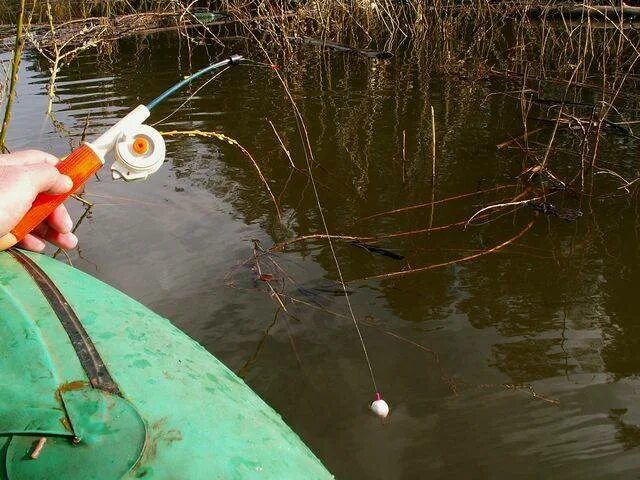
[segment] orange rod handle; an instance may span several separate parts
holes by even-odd
[[[41,193],[36,198],[28,212],[11,232],[0,240],[0,250],[8,248],[6,244],[11,242],[16,243],[20,241],[40,224],[60,205],[73,193],[77,191],[85,184],[88,179],[102,167],[103,163],[100,158],[89,146],[85,144],[76,149],[68,156],[56,165],[58,170],[72,179],[73,187],[67,194],[53,195]],[[5,237],[9,237],[9,241]]]

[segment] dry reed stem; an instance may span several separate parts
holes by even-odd
[[[435,212],[435,201],[436,179],[436,136],[435,117],[434,108],[435,107],[431,106],[431,115],[432,137],[432,176],[431,180],[432,185],[431,192],[431,210],[429,222],[429,229],[431,229],[433,225],[434,216]]]
[[[538,200],[544,198],[543,196],[541,196],[519,201],[515,201],[490,205],[479,210],[470,217],[464,224],[465,228],[477,217],[481,214],[489,210],[507,207],[510,206],[517,206],[526,204],[531,201]]]
[[[515,236],[489,249],[479,253],[461,258],[455,259],[447,262],[419,267],[383,274],[376,275],[364,278],[365,281],[374,280],[380,280],[400,277],[416,273],[423,272],[469,261],[494,253],[504,248],[519,239],[531,229],[535,222],[533,219]]]
[[[373,236],[360,236],[332,234],[310,234],[297,237],[286,241],[280,242],[272,246],[269,251],[274,252],[278,252],[293,244],[311,240],[320,240],[325,239],[329,240],[352,241],[356,241],[374,243],[384,239],[397,238],[417,235],[423,233],[428,233],[446,230],[454,227],[466,225],[465,220],[450,224],[407,231],[403,231],[384,234],[380,234]]]
[[[482,190],[477,191],[454,196],[432,202],[424,203],[382,212],[360,218],[356,221],[362,221],[386,215],[392,215],[398,213],[400,213],[422,208],[429,207],[435,204],[440,204],[456,200],[470,197],[486,193],[497,191],[504,189],[517,187],[517,184],[508,184],[510,185],[505,185]]]
[[[0,152],[7,151],[6,144],[6,138],[11,117],[12,106],[15,99],[15,95],[18,78],[18,74],[21,61],[22,53],[24,46],[24,35],[23,31],[26,9],[26,0],[21,0],[19,17],[16,26],[16,33],[14,49],[12,61],[11,74],[9,81],[9,87],[2,125],[0,129]]]
[[[225,142],[238,148],[252,163],[257,172],[260,179],[266,188],[270,196],[275,207],[279,221],[282,225],[282,216],[280,208],[276,198],[258,164],[249,151],[236,140],[223,134],[215,132],[208,132],[197,130],[182,131],[174,130],[175,131],[164,132],[160,132],[163,136],[168,137],[185,135],[188,136],[198,136],[208,138],[214,138]]]
[[[312,234],[301,236],[282,242],[276,244],[269,248],[269,251],[274,252],[278,252],[283,250],[290,245],[310,240],[314,240],[331,239],[349,241],[366,241],[375,240],[377,237],[367,237],[359,236],[323,234]]]
[[[517,143],[521,140],[527,141],[529,137],[545,129],[545,127],[541,127],[527,132],[525,132],[519,136],[507,141],[501,143],[496,146],[496,148],[501,149],[508,147],[513,144]]]
[[[286,147],[281,137],[277,131],[272,121],[268,119],[268,122],[270,125],[279,143],[289,162],[292,168],[296,170],[296,171],[300,171],[300,170],[294,163],[289,150]]]

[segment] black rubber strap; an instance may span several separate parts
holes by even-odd
[[[74,311],[55,284],[39,266],[23,253],[16,249],[11,249],[7,252],[22,265],[36,283],[52,308],[67,333],[80,362],[93,388],[109,392],[114,394],[121,395],[119,388],[111,376],[94,344]]]

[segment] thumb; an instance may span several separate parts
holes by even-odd
[[[42,192],[50,194],[61,194],[69,192],[73,187],[73,183],[70,177],[62,174],[53,166],[49,164],[41,163],[43,164],[30,165],[24,166],[30,182],[36,195]]]

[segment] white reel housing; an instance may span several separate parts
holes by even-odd
[[[107,155],[113,151],[115,160],[111,168],[113,179],[123,179],[127,181],[145,179],[160,168],[164,162],[166,150],[164,139],[156,129],[142,123],[150,116],[150,112],[146,106],[140,105],[133,110],[122,119],[94,141],[87,144],[104,163]]]
[[[123,136],[115,143],[114,154],[114,162],[111,168],[112,176],[115,180],[121,178],[127,181],[146,179],[151,174],[155,173],[163,164],[166,151],[165,141],[158,131],[152,127],[142,124],[130,132],[123,132]]]

